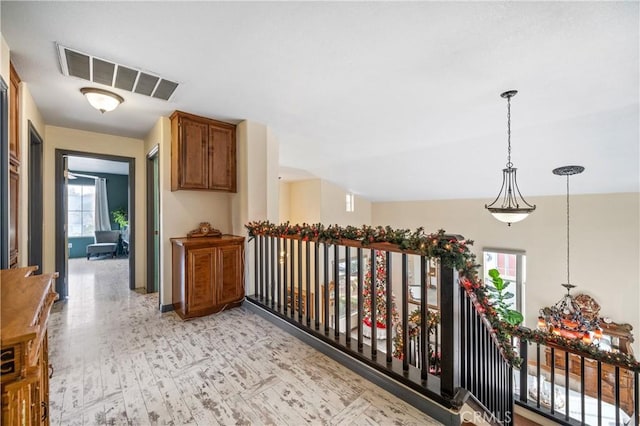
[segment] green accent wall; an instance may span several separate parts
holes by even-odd
[[[128,211],[128,195],[129,177],[125,175],[108,174],[102,173],[88,172],[77,170],[73,170],[73,172],[90,175],[106,179],[108,204],[110,212],[122,208]],[[86,257],[86,246],[94,242],[94,237],[71,237],[67,240],[72,246],[69,250],[69,257],[72,258]],[[70,184],[85,185],[95,185],[95,180],[88,178],[79,177],[69,182]],[[110,213],[111,219],[111,230],[119,230],[119,225],[113,221],[113,218]]]

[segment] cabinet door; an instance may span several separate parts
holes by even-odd
[[[223,247],[218,249],[218,257],[220,266],[219,270],[217,291],[218,295],[218,305],[234,302],[238,301],[244,297],[242,255],[243,246],[239,245]]]
[[[230,191],[231,192],[236,192],[236,149],[235,132],[233,129],[209,125],[209,189]]]
[[[188,267],[187,286],[187,305],[186,309],[189,313],[210,308],[215,305],[216,301],[215,287],[216,269],[216,249],[212,248],[202,248],[188,250],[188,256],[187,263]]]
[[[41,411],[39,372],[35,374],[31,374],[25,378],[15,382],[3,385],[2,398],[2,425],[35,425],[39,424],[43,421]]]
[[[180,143],[179,151],[180,159],[179,176],[180,188],[185,189],[207,189],[209,184],[208,171],[209,166],[208,145],[208,125],[200,122],[191,120],[187,118],[180,118]]]

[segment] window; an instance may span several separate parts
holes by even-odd
[[[71,237],[94,236],[95,185],[68,185],[68,192],[67,196],[68,206],[68,236]]]
[[[484,266],[484,281],[487,285],[491,285],[491,279],[488,275],[489,269],[497,269],[504,280],[511,282],[507,290],[515,296],[511,299],[507,300],[507,303],[512,303],[511,308],[521,312],[524,316],[524,292],[526,265],[526,256],[524,251],[501,249],[484,248],[483,252]]]
[[[353,193],[347,193],[346,196],[346,212],[354,212],[355,208],[355,198]]]

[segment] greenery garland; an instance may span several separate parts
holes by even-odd
[[[543,344],[551,344],[558,348],[583,354],[593,359],[622,367],[640,373],[640,364],[633,355],[603,351],[593,344],[587,344],[578,339],[570,339],[547,332],[509,324],[501,320],[489,300],[486,290],[477,273],[479,266],[475,261],[475,256],[469,248],[474,242],[470,240],[460,240],[456,236],[448,235],[442,229],[435,233],[426,234],[421,226],[415,232],[405,229],[395,230],[388,226],[373,227],[365,225],[361,227],[330,225],[326,227],[322,224],[292,224],[288,222],[278,225],[265,221],[255,221],[245,225],[251,238],[259,235],[277,237],[293,237],[308,241],[314,241],[331,244],[338,243],[342,240],[351,240],[360,242],[364,247],[376,243],[388,243],[396,245],[399,250],[434,258],[439,258],[443,266],[453,268],[459,271],[460,283],[471,297],[477,311],[483,315],[492,328],[493,334],[505,359],[518,369],[522,361],[511,343],[511,337],[517,337],[524,341]]]
[[[421,328],[421,313],[419,308],[409,314],[408,321],[408,334],[410,338],[419,336]],[[396,333],[393,339],[394,347],[393,356],[399,359],[403,360],[403,353],[404,345],[402,329],[402,324],[399,322],[396,327]],[[431,310],[427,310],[427,337],[434,333],[440,321],[440,316],[439,311]],[[433,352],[432,345],[428,344],[428,353],[429,365],[434,367],[434,373],[439,373],[440,355]]]
[[[322,224],[292,224],[288,222],[278,225],[265,221],[255,221],[245,225],[251,238],[260,235],[278,237],[297,237],[305,241],[315,241],[332,244],[338,243],[342,240],[351,240],[360,242],[364,246],[368,246],[374,243],[388,243],[396,245],[400,250],[414,252],[421,255],[440,259],[443,266],[449,267],[464,272],[465,276],[476,277],[478,265],[475,264],[475,256],[468,247],[474,243],[470,240],[460,240],[455,236],[447,235],[444,230],[440,230],[436,233],[426,234],[421,226],[415,232],[405,229],[395,230],[388,226],[384,227],[380,226],[374,227],[363,225],[362,227],[330,225],[326,227]]]

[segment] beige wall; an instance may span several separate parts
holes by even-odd
[[[278,171],[279,145],[277,140],[268,127],[260,123],[244,121],[237,125],[237,194],[231,194],[231,206],[230,213],[233,233],[242,236],[247,236],[245,224],[251,221],[268,220],[275,223],[279,217],[279,196]],[[254,252],[246,241],[245,250],[245,292],[250,295],[255,293],[254,286],[255,281],[253,276]]]
[[[290,216],[288,220],[294,224],[310,223],[310,224],[322,222],[321,205],[321,181],[318,179],[312,179],[308,180],[296,181],[290,183]]]
[[[38,133],[44,139],[45,126],[41,115],[32,97],[28,85],[24,82],[20,82],[19,116],[20,175],[19,198],[19,208],[20,216],[18,219],[18,243],[19,255],[18,262],[20,266],[26,266],[28,259],[28,213],[29,209],[28,202],[29,178],[29,122],[31,122]],[[9,47],[0,33],[0,72],[7,85],[11,88],[9,83],[10,71],[10,51]]]
[[[370,201],[355,195],[355,212],[346,212],[346,190],[330,182],[319,179],[312,179],[308,180],[296,181],[281,184],[283,191],[288,192],[281,200],[281,212],[280,221],[283,222],[288,220],[292,223],[321,223],[325,225],[336,224],[343,226],[351,225],[358,226],[371,224],[372,205]],[[285,213],[288,205],[288,214]]]
[[[344,189],[330,182],[323,180],[321,184],[321,215],[322,221],[325,225],[332,224],[337,224],[341,226],[345,226],[349,225],[356,226],[369,225],[371,222],[371,202],[363,198],[356,195],[354,201],[354,212],[346,212],[346,195],[348,192]]]
[[[371,224],[414,229],[423,225],[428,233],[442,228],[451,233],[458,233],[475,241],[474,252],[479,255],[484,247],[504,248],[524,250],[527,256],[525,313],[527,326],[535,326],[539,308],[553,304],[560,299],[564,291],[560,284],[566,282],[566,196],[550,196],[546,197],[531,197],[530,201],[537,205],[537,210],[527,219],[510,227],[494,219],[484,208],[484,200],[456,200],[373,203]],[[601,315],[610,317],[617,322],[627,322],[633,326],[636,337],[640,332],[640,280],[640,194],[636,193],[571,196],[571,282],[577,286],[573,294],[588,293],[602,305]],[[635,351],[640,354],[640,339],[636,339]]]
[[[144,158],[144,144],[142,140],[52,126],[45,126],[44,139],[45,139],[43,168],[44,182],[43,190],[44,196],[44,232],[43,236],[44,246],[44,252],[43,267],[46,272],[55,270],[55,153],[55,149],[61,149],[92,153],[114,155],[135,158],[135,254],[136,258],[135,287],[140,288],[145,287],[145,270],[146,258],[145,231],[146,223],[145,210],[146,200]]]
[[[279,182],[279,223],[283,223],[290,219],[291,193],[291,184],[288,182]]]
[[[35,129],[43,140],[43,152],[44,150],[44,143],[45,125],[41,115],[31,95],[27,84],[23,82],[20,85],[20,155],[21,159],[20,174],[20,194],[19,209],[20,213],[19,224],[19,265],[26,266],[28,262],[28,236],[29,192],[29,155],[30,149],[29,122],[31,122]]]
[[[231,233],[230,204],[231,194],[222,192],[181,190],[171,192],[171,131],[170,120],[166,117],[161,117],[144,140],[144,160],[140,167],[144,173],[146,165],[146,155],[155,145],[159,145],[160,193],[160,227],[161,249],[160,296],[162,305],[170,305],[172,301],[172,292],[171,288],[172,280],[172,259],[170,238],[186,236],[188,232],[196,228],[200,222],[207,222],[224,233]],[[143,232],[141,243],[146,245]],[[146,208],[143,208],[142,214],[146,214]]]
[[[9,67],[10,59],[10,52],[9,47],[1,33],[0,34],[0,74],[4,80],[8,87],[9,84],[10,66]]]

